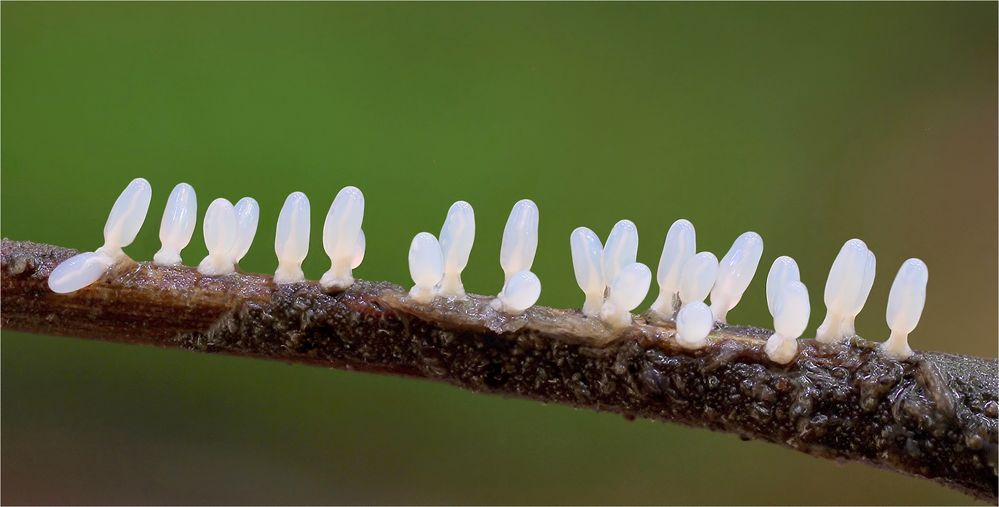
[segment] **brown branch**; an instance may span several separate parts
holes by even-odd
[[[213,279],[187,267],[160,267],[145,263],[121,263],[97,283],[72,295],[56,295],[47,288],[46,277],[59,262],[77,252],[64,247],[2,240],[2,329],[161,346],[434,379],[479,392],[502,394],[674,422],[765,440],[823,458],[857,461],[932,480],[988,501],[997,500],[997,360],[922,351],[903,363],[881,357],[870,342],[856,338],[849,344],[827,345],[801,339],[799,357],[787,367],[770,363],[762,351],[767,329],[729,326],[714,330],[709,347],[692,353],[676,346],[672,325],[639,317],[631,328],[615,333],[576,311],[535,307],[519,318],[498,314],[488,306],[488,298],[474,296],[463,302],[438,301],[431,305],[415,304],[398,285],[360,281],[347,291],[328,295],[314,282],[277,286],[264,275],[238,274]]]

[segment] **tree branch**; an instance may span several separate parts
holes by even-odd
[[[857,461],[932,480],[988,501],[997,500],[997,420],[999,413],[996,360],[929,352],[918,353],[904,363],[882,357],[871,342],[856,338],[849,344],[828,345],[801,339],[799,357],[787,366],[774,365],[762,352],[768,329],[728,326],[714,330],[709,347],[689,352],[676,346],[673,325],[639,316],[632,327],[617,333],[575,311],[535,307],[519,318],[498,314],[488,306],[489,298],[474,296],[462,302],[439,300],[431,305],[415,304],[395,284],[358,281],[347,291],[328,295],[314,282],[277,286],[266,275],[238,274],[215,278],[202,276],[195,269],[128,262],[115,266],[101,281],[72,295],[56,295],[47,288],[46,277],[58,263],[78,252],[64,247],[2,240],[2,329],[150,345],[434,379],[479,392],[501,394],[679,423],[768,441],[823,458]]]

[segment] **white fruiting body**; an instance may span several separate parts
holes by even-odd
[[[494,309],[510,315],[519,315],[535,304],[540,296],[541,290],[541,282],[535,274],[529,271],[522,271],[515,274],[508,280],[500,294],[491,304]]]
[[[133,179],[119,196],[112,208],[104,228],[104,245],[95,252],[106,255],[115,260],[125,257],[122,249],[133,242],[145,219],[151,198],[151,187],[148,181],[142,178]]]
[[[774,321],[774,332],[769,338],[764,348],[767,355],[772,361],[781,364],[786,364],[792,361],[798,351],[797,340],[807,327],[810,311],[809,297],[805,285],[796,280],[787,280],[772,289],[777,293],[775,308],[771,311]],[[768,294],[772,291],[768,283]]]
[[[682,307],[694,302],[703,302],[712,289],[716,279],[718,267],[718,261],[714,254],[707,252],[699,252],[684,263],[681,273],[679,293]]]
[[[159,233],[161,248],[154,256],[154,264],[168,266],[182,264],[181,251],[190,243],[197,220],[197,203],[195,190],[188,183],[179,183],[173,189],[169,195],[161,222]]]
[[[474,211],[470,204],[464,201],[456,201],[449,209],[443,226],[440,232],[440,244],[444,259],[444,272],[439,289],[438,294],[446,297],[465,298],[465,293],[461,278],[461,274],[467,264],[474,241],[475,233],[475,222]]]
[[[53,292],[62,294],[74,292],[90,285],[99,279],[115,262],[111,257],[94,252],[85,252],[76,255],[60,263],[50,274],[48,280],[48,286]]]
[[[779,256],[773,263],[768,274],[766,282],[766,293],[768,308],[771,315],[775,315],[778,302],[781,295],[781,290],[786,283],[794,281],[800,281],[800,272],[795,260],[788,256]]]
[[[236,215],[237,227],[237,232],[236,241],[230,254],[234,264],[238,264],[247,253],[252,244],[257,228],[259,220],[259,205],[256,200],[250,197],[244,197],[235,204],[234,209]]]
[[[746,232],[737,238],[730,249],[719,263],[717,279],[711,292],[711,308],[714,318],[717,322],[726,323],[727,313],[737,305],[754,276],[763,252],[763,241],[759,234],[752,232]]]
[[[926,287],[928,280],[928,269],[921,259],[912,258],[905,261],[898,272],[890,290],[886,312],[886,320],[891,332],[890,336],[887,341],[881,344],[880,348],[883,353],[890,357],[901,360],[909,358],[913,353],[908,343],[908,335],[917,325],[925,305],[926,295]]]
[[[362,193],[357,187],[349,186],[340,190],[331,204],[324,223],[323,232],[323,246],[331,262],[331,268],[321,277],[320,284],[325,289],[343,290],[353,284],[352,266],[357,254],[360,240],[364,209],[364,198]]]
[[[620,220],[613,227],[604,246],[603,259],[603,271],[606,288],[610,291],[612,286],[620,271],[625,267],[636,263],[639,240],[637,228],[634,223],[629,220]]]
[[[411,243],[408,256],[409,269],[414,285],[408,295],[414,300],[421,303],[430,303],[436,295],[436,287],[443,275],[444,262],[440,244],[437,238],[428,232],[421,232],[415,236]]]
[[[81,253],[59,264],[49,276],[48,287],[56,293],[70,293],[81,289],[95,282],[114,264],[125,257],[122,249],[133,242],[146,216],[151,198],[151,187],[148,181],[142,178],[136,178],[129,183],[116,200],[109,215],[104,228],[104,245],[93,252]]]
[[[688,220],[680,219],[672,224],[666,236],[656,276],[660,291],[659,296],[651,307],[651,311],[663,318],[673,318],[678,310],[680,283],[683,265],[696,254],[696,235],[694,227]]]
[[[651,271],[646,265],[635,262],[621,268],[611,285],[608,296],[600,311],[600,319],[616,329],[630,325],[632,321],[631,311],[638,307],[647,295],[651,282],[652,276]]]
[[[692,350],[701,348],[707,345],[707,337],[713,328],[714,322],[711,310],[707,305],[700,301],[693,301],[684,304],[677,314],[675,321],[676,325],[676,340],[680,346]]]
[[[504,286],[516,272],[530,271],[533,264],[538,244],[539,211],[534,202],[526,198],[514,204],[503,232],[500,256],[500,263],[504,273]]]
[[[280,284],[300,282],[304,280],[304,273],[300,266],[308,254],[310,234],[310,204],[306,195],[301,192],[294,192],[287,197],[279,214],[276,228],[275,243],[275,252],[278,259],[278,266],[274,275],[274,282]]]
[[[582,310],[583,314],[589,317],[595,317],[599,315],[602,304],[603,305],[606,286],[603,268],[603,247],[598,236],[591,229],[584,227],[578,227],[570,234],[570,247],[574,273],[579,288],[583,291],[585,298]]]
[[[223,198],[218,198],[213,201],[208,208],[204,217],[203,232],[208,254],[201,262],[197,268],[200,273],[211,276],[223,275],[233,273],[235,269],[232,253],[237,243],[238,234],[236,212],[231,202]]]
[[[824,321],[817,330],[816,338],[819,342],[832,343],[842,341],[852,334],[852,329],[845,329],[844,325],[856,315],[853,311],[859,312],[858,303],[861,309],[866,298],[865,287],[873,282],[873,256],[864,242],[858,239],[851,239],[844,244],[830,268],[824,292],[824,301],[827,311]]]

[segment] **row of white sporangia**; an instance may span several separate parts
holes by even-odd
[[[716,322],[726,323],[726,314],[738,304],[756,271],[763,252],[763,239],[753,231],[740,235],[720,262],[712,252],[697,252],[694,226],[682,218],[673,223],[666,236],[656,276],[660,292],[650,311],[665,319],[675,319],[678,344],[689,349],[703,348]],[[626,327],[651,286],[652,274],[647,265],[637,262],[638,230],[632,222],[624,219],[614,226],[604,245],[591,229],[578,227],[569,236],[575,278],[585,297],[581,312],[614,328]],[[416,302],[428,303],[438,297],[465,298],[461,274],[467,263],[475,235],[474,211],[466,201],[452,204],[438,238],[425,231],[412,239],[408,259],[414,285],[408,295]],[[104,245],[93,252],[80,253],[57,266],[49,276],[48,285],[56,293],[72,293],[94,283],[115,263],[126,257],[122,249],[133,242],[146,216],[152,193],[148,180],[137,178],[118,196],[104,228]],[[826,317],[815,333],[818,341],[828,343],[847,340],[855,334],[854,321],[865,304],[875,278],[875,256],[860,239],[851,239],[843,245],[830,270],[824,293]],[[538,244],[539,211],[534,202],[526,199],[515,203],[504,230],[499,260],[505,277],[502,289],[491,305],[498,311],[517,316],[535,304],[541,294],[541,282],[531,270]],[[766,296],[775,331],[764,347],[769,359],[786,365],[797,355],[797,341],[807,326],[810,310],[808,293],[793,259],[784,255],[775,260],[766,279]],[[253,242],[259,218],[259,205],[247,196],[234,205],[224,198],[215,199],[204,214],[203,231],[208,253],[198,266],[199,272],[213,277],[232,273]],[[362,227],[364,198],[359,188],[348,186],[338,192],[325,218],[322,243],[332,265],[319,281],[328,290],[343,290],[353,284],[352,270],[362,262],[366,243]],[[892,286],[885,315],[891,334],[879,349],[888,356],[903,360],[913,354],[907,338],[918,322],[924,307],[928,272],[924,262],[914,258],[904,261]],[[275,247],[278,263],[273,282],[280,284],[305,281],[301,265],[307,255],[310,235],[310,204],[305,194],[296,191],[287,197],[277,220]],[[197,218],[196,192],[190,185],[180,182],[170,194],[158,232],[162,246],[153,259],[157,265],[180,265],[182,250],[190,243]],[[703,303],[710,293],[711,306]]]

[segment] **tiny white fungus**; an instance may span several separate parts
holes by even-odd
[[[630,312],[639,306],[646,296],[650,287],[652,276],[651,271],[646,265],[635,262],[621,268],[611,285],[608,296],[603,305],[600,312],[600,319],[614,328],[622,328],[632,324],[632,316]]]
[[[725,323],[729,312],[737,305],[754,276],[763,252],[763,241],[759,234],[752,232],[746,232],[737,238],[730,249],[719,263],[716,281],[711,291],[711,308],[715,321]]]
[[[232,253],[236,245],[238,233],[237,226],[237,219],[234,207],[231,202],[223,198],[218,198],[213,201],[208,208],[204,217],[203,232],[208,254],[201,262],[197,268],[200,273],[211,276],[225,275],[235,272],[234,260]]]
[[[293,192],[286,199],[279,214],[276,228],[275,243],[275,252],[278,259],[278,265],[273,279],[275,283],[282,284],[300,282],[305,279],[301,266],[308,253],[310,234],[310,204],[306,195],[301,192]]]
[[[701,301],[694,301],[685,304],[679,311],[675,319],[676,327],[676,340],[681,347],[692,350],[702,348],[707,345],[707,338],[713,328],[714,322],[710,308]]]
[[[421,303],[430,303],[436,295],[436,286],[442,278],[444,262],[442,253],[438,239],[429,232],[421,232],[415,236],[411,243],[408,255],[409,270],[414,284],[409,294],[412,299]]]
[[[589,317],[595,317],[599,315],[600,309],[603,304],[606,290],[603,271],[603,247],[598,236],[591,229],[584,227],[578,227],[570,234],[570,248],[575,278],[579,287],[583,291],[585,298],[582,310],[583,314]]]
[[[474,211],[470,204],[464,201],[456,201],[449,209],[444,223],[440,232],[440,244],[444,259],[444,272],[439,289],[439,295],[447,297],[464,298],[465,293],[461,278],[461,274],[468,262],[474,241],[475,233],[475,222]]]
[[[538,235],[539,213],[538,208],[534,202],[526,199],[517,202],[512,209],[504,229],[501,246],[500,263],[504,273],[504,286],[514,274],[524,271],[530,271],[536,254],[538,243]]]
[[[688,220],[679,219],[672,224],[666,236],[657,272],[657,280],[660,290],[658,297],[651,307],[652,312],[664,318],[674,318],[679,306],[679,299],[680,283],[683,265],[696,254],[696,235],[694,227]]]
[[[881,349],[887,356],[901,360],[909,358],[913,353],[908,343],[908,336],[917,326],[925,305],[928,276],[928,269],[924,262],[919,259],[913,258],[905,261],[898,272],[890,290],[886,312],[886,320],[891,331],[890,338],[880,345]]]
[[[184,183],[178,183],[169,195],[160,226],[159,237],[161,244],[161,248],[154,256],[154,263],[158,265],[178,265],[182,263],[181,252],[190,243],[197,220],[197,208],[196,193],[191,185]]]
[[[331,267],[320,279],[320,285],[326,289],[342,290],[351,286],[354,280],[352,270],[358,257],[359,245],[362,240],[362,225],[364,210],[364,195],[357,187],[347,186],[340,190],[332,202],[324,222],[323,233],[323,243],[324,249],[330,259]]]

